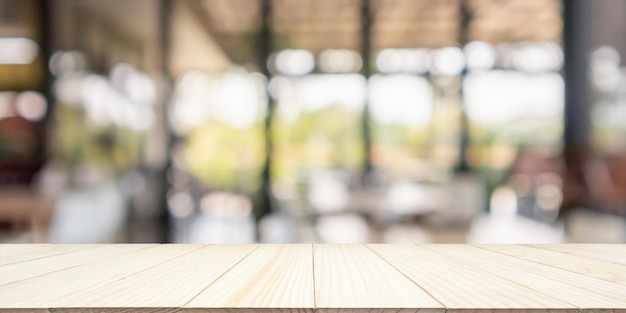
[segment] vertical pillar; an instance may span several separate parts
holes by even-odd
[[[591,40],[591,0],[578,0],[576,1],[563,1],[563,19],[564,23],[563,32],[564,58],[565,102],[565,119],[564,140],[566,151],[573,149],[587,149],[589,142],[590,121],[589,117],[590,95],[587,73],[587,56],[592,45]]]
[[[161,0],[160,5],[159,17],[161,52],[161,59],[162,85],[164,89],[162,94],[163,98],[163,104],[161,107],[161,114],[165,119],[171,98],[172,80],[170,68],[171,48],[172,12],[173,9],[172,0]],[[160,212],[158,219],[160,234],[159,242],[166,243],[171,242],[171,218],[169,214],[167,203],[168,177],[168,172],[172,165],[171,153],[175,138],[166,120],[164,120],[163,124],[165,136],[165,163],[160,170],[159,175],[161,179],[160,190]]]
[[[53,4],[56,2],[45,0],[39,0],[40,22],[40,36],[39,40],[41,49],[41,57],[43,61],[44,71],[44,77],[42,87],[42,92],[46,99],[47,107],[46,118],[38,130],[38,135],[39,141],[37,151],[38,149],[38,162],[41,166],[48,159],[48,136],[49,132],[47,130],[50,126],[50,121],[51,113],[54,108],[55,99],[54,99],[52,91],[52,75],[48,65],[48,61],[52,53],[53,39],[52,14]]]
[[[585,185],[583,172],[589,150],[590,118],[590,90],[588,82],[588,64],[587,55],[592,45],[591,26],[591,15],[592,1],[586,0],[569,1],[563,0],[563,38],[564,64],[563,68],[565,87],[564,130],[563,138],[564,146],[564,156],[566,171],[564,185],[564,200],[563,209],[583,205],[587,202],[588,190]]]
[[[461,97],[461,124],[459,146],[459,160],[454,172],[465,173],[471,171],[467,162],[467,150],[469,143],[469,123],[466,111],[465,111],[463,103],[463,81],[461,81],[461,86],[459,92],[459,97]],[[469,41],[469,34],[470,13],[468,9],[468,5],[466,0],[464,0],[459,3],[460,17],[461,17],[460,21],[459,42],[462,49]],[[461,74],[461,80],[466,77],[467,71],[467,66],[465,66]]]
[[[366,80],[366,93],[369,93],[369,79],[372,73],[371,68],[371,39],[372,35],[371,30],[371,23],[372,25],[370,10],[369,0],[362,0],[361,29],[361,35],[362,41],[361,45],[362,67],[362,73]],[[365,185],[367,183],[367,179],[372,171],[371,152],[371,134],[370,125],[369,102],[369,95],[366,95],[363,111],[362,130],[364,160],[364,164],[362,181]]]
[[[265,121],[265,133],[266,147],[264,167],[262,173],[261,197],[260,206],[255,213],[258,219],[272,211],[271,188],[271,164],[273,148],[272,127],[272,121],[274,110],[274,105],[272,100],[268,97],[268,102],[267,115]],[[258,51],[258,60],[262,72],[269,80],[271,77],[267,62],[271,53],[272,43],[270,24],[271,6],[271,0],[262,0],[262,6],[261,10],[262,28],[259,36]]]

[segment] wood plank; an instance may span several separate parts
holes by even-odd
[[[311,308],[260,308],[244,307],[240,307],[206,308],[191,308],[185,307],[176,312],[185,313],[307,313],[318,312]]]
[[[603,261],[617,264],[626,265],[626,245],[608,244],[557,244],[555,245],[529,245],[531,246],[579,256]]]
[[[312,312],[314,307],[313,270],[312,246],[308,244],[297,244],[293,245],[262,245],[188,303],[184,308],[207,308],[217,312],[223,311],[218,309],[260,309],[265,308],[272,312]]]
[[[572,272],[616,283],[626,286],[626,266],[618,264],[578,256],[549,250],[531,246],[515,245],[517,246],[505,245],[474,245],[477,247],[497,252],[518,258],[558,268]]]
[[[441,308],[427,308],[423,309],[415,308],[320,308],[316,310],[316,312],[325,313],[445,313],[447,309]]]
[[[198,294],[205,289],[255,249],[259,245],[210,245],[162,263],[124,278],[96,288],[78,292],[67,298],[64,306],[72,306],[102,308],[110,307],[133,308],[137,309],[146,308],[155,308],[182,307]]]
[[[222,308],[218,307],[212,308],[213,307],[199,308],[190,308],[184,307],[175,312],[186,313],[305,313],[318,312],[311,308],[254,308],[248,307]]]
[[[0,265],[0,285],[26,279],[37,276],[73,267],[79,265],[115,256],[147,247],[146,245],[120,244],[111,246],[103,245],[95,245],[89,248],[51,256],[4,265]]]
[[[3,250],[0,250],[0,265],[5,265],[20,262],[56,255],[94,247],[94,245],[88,244],[66,244],[62,245],[48,244],[39,245],[30,247],[18,248],[16,251],[4,253],[4,249],[11,250],[11,247],[3,247]]]
[[[14,253],[21,250],[28,249],[35,249],[44,245],[45,244],[0,244],[0,256],[3,254],[10,253]]]
[[[49,313],[51,312],[47,309],[10,309],[0,308],[0,312],[5,313]]]
[[[449,311],[462,310],[470,310],[478,308],[487,308],[498,311],[508,311],[518,309],[557,309],[577,311],[575,306],[492,274],[488,270],[466,264],[459,258],[450,258],[416,245],[368,245],[373,251],[386,260],[445,306]],[[448,249],[446,245],[443,249]]]
[[[0,313],[52,312],[93,313],[149,312],[276,313],[294,312],[347,313],[438,312],[461,313],[581,312],[626,313],[626,266],[615,261],[626,252],[626,245],[438,245],[156,245],[7,245],[0,245],[0,256],[13,262],[0,267]]]
[[[200,248],[200,245],[152,245],[140,250],[116,256],[112,258],[81,265],[63,270],[15,282],[0,286],[0,308],[8,308],[12,309],[21,308],[27,309],[71,307],[71,303],[68,304],[67,299],[72,299],[74,294],[104,286],[133,274]],[[111,249],[115,246],[106,246]]]
[[[314,263],[316,303],[319,312],[357,312],[364,311],[359,309],[383,309],[404,308],[411,312],[423,311],[428,312],[444,311],[444,307],[436,300],[385,261],[379,257],[364,245],[314,245]]]
[[[469,265],[487,270],[494,274],[568,303],[574,304],[581,309],[586,310],[626,308],[626,288],[621,285],[532,262],[505,255],[495,252],[466,245],[429,245],[423,247],[450,257],[458,259]]]
[[[56,309],[54,308],[47,310],[51,313],[174,313],[181,312],[181,308],[153,308],[149,307],[141,308],[96,308],[86,307],[84,308],[68,308]],[[18,313],[23,313],[21,312],[15,312]]]

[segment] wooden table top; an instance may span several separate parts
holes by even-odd
[[[340,312],[466,312],[566,312],[626,312],[626,245],[569,244],[563,245],[343,245],[317,244],[269,245],[191,245],[129,244],[107,245],[13,245],[0,245],[0,312]]]

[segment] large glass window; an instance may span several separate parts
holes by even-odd
[[[337,240],[324,235],[340,228],[353,234],[350,240],[394,240],[395,233],[386,231],[390,220],[400,221],[431,213],[447,215],[441,220],[467,222],[487,206],[483,198],[483,178],[457,179],[459,169],[487,174],[487,184],[500,185],[525,147],[538,147],[553,154],[559,150],[562,130],[563,84],[559,71],[561,64],[559,1],[529,3],[517,1],[495,5],[489,1],[358,0],[301,2],[296,0],[255,1],[244,10],[238,2],[202,1],[209,27],[232,64],[237,63],[241,70],[188,72],[178,79],[171,113],[173,126],[180,138],[174,150],[170,210],[179,219],[225,216],[209,208],[218,203],[232,216],[243,217],[259,205],[256,195],[270,194],[273,214],[259,223],[261,239],[273,238],[278,241]],[[531,29],[513,26],[543,11]],[[463,204],[451,203],[452,194],[461,197]],[[267,80],[255,72],[267,67]],[[301,234],[304,228],[313,229],[314,236]],[[371,228],[370,221],[378,223],[378,229]]]

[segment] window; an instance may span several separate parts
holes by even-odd
[[[451,206],[436,195],[456,190],[450,186],[456,168],[466,160],[472,170],[499,173],[489,183],[496,186],[524,147],[540,145],[553,152],[559,147],[562,129],[563,83],[559,73],[562,57],[559,39],[561,28],[559,1],[510,1],[499,3],[478,0],[310,1],[287,0],[253,1],[249,6],[237,1],[205,0],[199,9],[207,15],[206,23],[236,70],[192,71],[181,76],[177,83],[172,125],[181,139],[174,152],[173,177],[184,177],[172,183],[172,203],[184,209],[170,208],[176,217],[188,217],[202,211],[212,194],[226,192],[233,196],[245,196],[255,208],[259,204],[257,196],[271,195],[276,222],[287,216],[308,227],[353,227],[356,241],[371,238],[364,216],[372,217],[372,206],[392,210],[396,202],[408,203],[408,209],[397,214],[422,214],[418,208],[442,209]],[[382,192],[380,203],[364,203],[367,192]],[[231,212],[239,212],[248,206],[232,199]],[[370,189],[362,180],[366,168],[371,170],[365,181],[377,183],[378,189]],[[305,235],[292,233],[289,240],[304,241]],[[261,137],[272,142],[268,152]],[[476,208],[484,209],[482,201],[474,199]],[[262,170],[270,168],[269,177],[262,178]],[[407,200],[406,194],[424,196]],[[537,21],[527,28],[529,18]],[[255,72],[264,72],[267,78]]]

